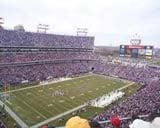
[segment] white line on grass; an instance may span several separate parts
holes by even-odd
[[[54,117],[52,117],[35,125],[34,125],[29,128],[37,128],[43,125],[55,120],[60,118],[73,112],[78,110],[87,106],[87,104],[83,104],[85,105],[82,105],[70,110],[60,114]]]
[[[27,93],[25,94],[27,95],[31,95],[31,93],[29,92]]]
[[[116,90],[122,90],[136,83],[134,82],[130,82],[130,83]]]
[[[42,117],[46,119],[48,118],[42,114],[34,108],[24,101],[22,101],[23,103],[35,112]]]
[[[70,97],[70,99],[75,99],[75,96],[71,96],[73,97]]]
[[[87,106],[89,104],[86,104],[79,106],[73,109],[67,111],[56,116],[52,117],[37,124],[30,127],[31,128],[36,128],[41,126],[45,124],[58,119],[73,112],[78,110],[82,108]],[[136,82],[130,82],[129,84],[125,85],[125,86],[118,89],[116,90],[122,90],[134,84]],[[83,92],[82,94],[79,95],[82,95],[83,94],[84,96]]]
[[[11,105],[12,103],[11,102],[7,100],[6,102]]]
[[[53,106],[53,104],[48,104],[48,108],[49,107]]]
[[[35,117],[38,119],[41,117],[39,116]]]
[[[50,121],[48,122],[52,121],[52,118],[54,120],[56,118],[60,118],[62,114],[63,115],[65,113],[67,112],[65,112],[55,117],[52,117],[48,119],[43,115],[35,109],[30,106],[28,103],[27,106],[28,104],[30,108],[33,109],[34,109],[34,111],[38,113],[40,115],[46,119],[47,120],[43,121],[44,122],[48,121],[46,122]],[[15,92],[28,89],[35,88],[42,86],[45,86],[43,85],[36,85],[38,86],[33,86],[19,89],[15,90],[9,91],[8,92]],[[97,74],[89,74],[91,75],[88,75],[77,77],[70,80],[81,78],[84,77],[93,76]],[[133,84],[131,83],[129,83],[129,84],[121,88],[119,88],[119,90],[123,89]],[[42,126],[39,124],[43,123],[41,122],[36,125],[33,126],[35,126],[40,125],[38,126]],[[3,93],[0,93],[0,94],[7,93],[5,92],[1,92]],[[80,94],[83,95],[85,94]],[[99,76],[101,76],[100,74]]]
[[[45,86],[45,85],[41,85],[40,83],[39,85],[31,86],[30,87],[20,88],[21,89],[11,90],[12,91],[0,92],[0,94],[8,93],[8,92],[17,92],[17,91],[26,90],[26,89],[37,88],[37,87]],[[74,80],[74,79],[79,79],[80,78],[91,76],[95,74],[88,74],[89,75],[79,76],[79,77],[72,78],[68,80],[65,80],[65,81]],[[56,81],[53,83],[52,84],[54,84],[54,83],[59,83],[62,82],[62,81]],[[51,83],[48,83],[49,86]],[[64,82],[64,81],[63,81]]]
[[[36,97],[33,98],[36,100],[35,98],[37,97],[41,99],[44,99],[39,102],[46,105],[47,104],[46,101],[48,102],[48,98],[46,97],[48,97],[47,93],[43,92],[42,94],[36,92],[35,95]],[[48,110],[46,108],[45,112],[47,112],[51,114],[53,114]],[[42,106],[40,106],[40,108],[45,108]],[[30,90],[32,91],[34,90]],[[31,92],[33,93],[35,92]]]
[[[65,101],[63,100],[59,100],[60,103],[63,103]]]
[[[38,92],[43,92],[43,90],[38,90]]]
[[[5,104],[5,109],[8,114],[19,124],[22,128],[28,128],[28,125],[19,118],[9,107]],[[0,106],[3,106],[4,104],[0,99]]]

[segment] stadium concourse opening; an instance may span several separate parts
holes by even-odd
[[[99,123],[101,128],[112,127],[114,120],[128,119],[119,123],[120,127],[125,128],[129,126],[134,119],[141,116],[146,122],[153,113],[160,114],[160,99],[159,95],[160,89],[160,67],[156,65],[151,64],[151,62],[138,59],[134,59],[130,58],[124,59],[116,57],[109,62],[107,57],[97,53],[94,48],[94,36],[81,36],[61,35],[42,33],[36,33],[2,29],[1,27],[0,32],[0,83],[1,87],[0,100],[0,108],[2,124],[0,127],[8,127],[37,128],[47,124],[50,126],[64,126],[68,119],[75,115],[79,115],[91,121]],[[134,48],[129,49],[135,54],[135,45]],[[106,123],[109,119],[112,119],[110,123]]]

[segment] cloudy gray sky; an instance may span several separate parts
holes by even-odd
[[[14,25],[19,24],[23,24],[27,31],[36,31],[37,24],[42,23],[50,25],[50,29],[49,32],[67,34],[76,34],[76,27],[88,28],[89,32],[88,35],[94,35],[96,40],[95,41],[95,45],[112,45],[127,44],[134,34],[137,33],[140,35],[143,44],[152,44],[160,47],[160,0],[0,0],[0,17],[3,17],[5,20],[5,27],[11,29]]]

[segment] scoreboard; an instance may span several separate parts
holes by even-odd
[[[149,46],[148,44],[148,46],[140,45],[120,45],[119,54],[120,57],[124,57],[139,58],[152,59],[153,55],[153,46]]]

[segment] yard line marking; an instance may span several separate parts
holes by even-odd
[[[48,108],[49,107],[53,106],[53,104],[48,104]]]
[[[63,100],[59,100],[60,103],[63,103],[65,101]]]
[[[35,117],[38,119],[41,117],[39,116]]]
[[[31,93],[29,92],[27,93],[25,94],[27,95],[31,95]]]
[[[73,96],[69,98],[73,100],[75,97],[76,96]]]
[[[17,116],[15,112],[13,112],[5,103],[5,109],[8,114],[19,124],[22,128],[29,128],[27,124],[18,116]],[[0,99],[0,106],[3,106],[4,104]]]
[[[37,92],[36,93],[32,92],[33,94],[36,94],[34,95],[34,98],[39,97],[40,99],[43,99],[43,100],[40,100],[41,103],[43,104],[44,103],[45,105],[49,103],[46,103],[46,100],[48,102],[48,98],[47,97],[48,97],[47,93],[44,92],[42,92],[42,94],[39,93]],[[51,114],[53,114],[49,110],[46,109],[45,111]],[[40,106],[41,108],[44,108]],[[33,91],[32,89],[31,91]],[[37,96],[35,97],[35,96]],[[43,94],[43,95],[42,95]]]
[[[24,101],[22,101],[23,103],[35,112],[44,118],[47,119],[47,117],[42,114],[34,108]]]
[[[6,102],[11,105],[13,104],[11,102],[7,100]]]
[[[55,120],[60,118],[71,113],[83,108],[87,106],[89,104],[84,104],[82,105],[67,111],[56,116],[49,118],[48,119],[41,122],[30,127],[31,128],[37,128],[43,125]]]
[[[22,91],[22,90],[31,89],[32,88],[42,87],[46,85],[42,85],[42,84],[34,85],[35,86],[25,87],[25,88],[20,88],[21,89],[11,90],[12,91],[0,92],[0,94],[8,93],[8,92],[18,92],[18,91]],[[87,74],[83,76],[75,77],[75,78],[72,78],[68,80],[65,80],[65,81],[74,80],[74,79],[80,79],[80,78],[88,77],[88,76],[92,76],[97,74]],[[51,85],[52,86],[51,84],[55,84],[55,83],[61,83],[62,81],[52,81],[53,83],[48,83],[48,85]],[[63,81],[64,82],[64,81]]]
[[[39,93],[40,94],[36,93],[37,97],[38,95],[42,95]],[[44,94],[46,98],[46,96],[48,94]],[[63,101],[68,102],[66,100]],[[30,104],[29,102],[28,106]],[[53,86],[52,84],[51,86]],[[26,91],[28,91],[27,89]],[[85,82],[85,81],[84,80],[84,82]],[[79,83],[78,82],[78,84],[79,84]],[[47,89],[48,89],[48,88],[47,87]],[[24,90],[24,89],[23,88],[23,90]],[[45,91],[45,90],[44,89],[44,91]],[[51,91],[51,90],[50,89],[50,91]],[[44,93],[44,92],[43,91],[43,93]],[[46,99],[46,101],[47,101],[47,100]],[[46,105],[47,105],[47,104],[46,103]],[[46,114],[45,113],[45,115],[46,115]],[[48,115],[47,114],[47,116],[48,116]]]
[[[136,83],[134,82],[130,82],[130,83],[116,90],[122,90]]]

